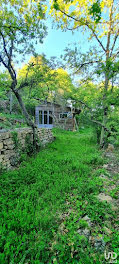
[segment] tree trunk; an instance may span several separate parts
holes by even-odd
[[[13,102],[13,95],[11,90],[10,95],[10,100],[9,98],[10,102],[10,114],[12,114],[12,110]]]
[[[103,124],[102,122],[103,126],[101,130],[100,143],[100,147],[103,148],[105,144],[105,129],[107,121],[108,108],[106,100],[107,96],[107,92],[109,80],[108,75],[109,74],[105,73],[105,85],[104,89],[103,104]]]
[[[14,93],[18,101],[24,115],[26,119],[27,124],[32,127],[35,127],[34,123],[32,122],[31,118],[30,118],[28,113],[22,100],[21,96],[18,91],[14,90]]]
[[[104,110],[103,119],[103,124],[102,122],[103,126],[101,130],[100,143],[101,148],[103,148],[105,143],[105,138],[104,140],[105,136],[105,130],[107,119],[107,109],[105,106]]]
[[[33,144],[35,150],[37,148],[36,137],[36,126],[33,122],[29,116],[29,115],[22,100],[21,96],[18,91],[14,90],[14,93],[18,101],[24,115],[26,119],[27,124],[32,127],[33,133]]]
[[[9,88],[11,88],[11,92],[13,92],[17,99],[24,115],[27,123],[32,128],[33,132],[33,145],[35,150],[37,148],[37,144],[36,140],[37,140],[35,128],[36,128],[36,126],[32,121],[27,111],[23,102],[20,93],[19,95],[19,91],[20,90],[16,89],[17,85],[17,80],[16,73],[12,64],[12,53],[13,47],[13,43],[12,41],[12,46],[10,48],[10,55],[7,51],[6,48],[6,44],[4,38],[3,39],[4,45],[4,49],[7,56],[8,62],[9,63],[5,63],[1,56],[0,57],[1,60],[0,60],[4,66],[8,71],[11,77],[12,81],[11,87]],[[10,106],[10,110],[11,112],[11,108]]]

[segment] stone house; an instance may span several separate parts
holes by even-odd
[[[50,128],[57,127],[68,130],[74,130],[76,126],[75,114],[77,113],[75,109],[70,105],[66,105],[64,106],[56,103],[46,102],[42,102],[40,105],[35,108],[35,118],[38,128]]]

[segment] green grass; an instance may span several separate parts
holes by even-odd
[[[105,263],[103,254],[95,250],[84,236],[80,236],[77,232],[77,227],[86,226],[86,222],[79,222],[78,219],[84,215],[88,215],[93,223],[98,227],[93,230],[96,237],[100,232],[100,226],[104,227],[104,222],[107,221],[111,208],[104,203],[99,202],[95,197],[102,188],[102,181],[92,172],[103,164],[103,160],[96,144],[95,134],[92,130],[88,129],[81,133],[64,131],[55,129],[56,140],[44,149],[34,157],[30,158],[29,163],[23,162],[18,170],[7,172],[1,175],[0,180],[0,210],[1,208],[0,223],[0,264],[23,264],[27,263],[32,264],[57,263],[82,264]],[[63,231],[60,230],[63,224]]]
[[[5,121],[1,122],[0,127],[3,129],[10,129],[22,127],[26,127],[27,126],[25,122],[24,123],[14,122],[17,120],[24,120],[24,116],[19,114],[15,114],[11,113],[13,114],[5,113],[0,113],[0,117],[4,118],[4,120]]]

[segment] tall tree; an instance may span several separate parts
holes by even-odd
[[[19,68],[18,74],[19,88],[20,86],[22,90],[22,83],[26,83],[25,96],[28,98],[34,98],[43,100],[47,99],[51,101],[59,101],[61,97],[64,98],[69,98],[71,95],[72,91],[74,87],[72,83],[72,81],[68,73],[62,68],[61,67],[61,63],[54,61],[54,58],[50,58],[50,60],[46,59],[45,55],[40,55],[36,57],[31,57],[28,64],[24,65],[20,70]]]
[[[85,0],[78,1],[72,0],[66,1],[60,0],[56,0],[52,2],[51,9],[51,14],[57,22],[60,27],[64,30],[73,30],[71,31],[83,29],[83,32],[88,32],[90,36],[90,39],[94,38],[97,43],[99,52],[101,52],[102,59],[101,68],[103,72],[104,76],[104,80],[103,101],[103,123],[100,140],[100,145],[103,146],[104,144],[104,127],[106,126],[108,111],[108,106],[106,101],[108,88],[109,84],[109,81],[111,77],[110,72],[112,68],[112,64],[116,61],[117,56],[119,52],[117,49],[117,44],[119,33],[119,21],[118,8],[118,4],[117,0],[103,0],[97,1],[93,0],[89,1]],[[87,62],[83,62],[80,66],[81,67],[85,66]],[[88,65],[93,64],[93,60],[88,61]]]
[[[15,67],[17,61],[23,59],[25,55],[34,51],[34,47],[35,41],[43,42],[43,38],[45,37],[46,33],[46,28],[42,22],[44,18],[45,12],[45,7],[41,1],[38,2],[29,0],[25,1],[25,0],[16,1],[18,0],[10,0],[8,1],[4,0],[0,2],[0,9],[1,7],[0,16],[0,62],[8,71],[10,75],[11,79],[11,84],[10,88],[15,95],[20,105],[27,122],[34,130],[34,124],[29,116],[24,104],[21,96],[19,90],[17,79],[17,75]]]

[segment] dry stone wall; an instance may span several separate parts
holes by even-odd
[[[13,161],[17,156],[18,154],[18,147],[16,147],[15,143],[14,136],[17,135],[17,140],[21,148],[25,148],[26,137],[30,139],[32,145],[33,136],[32,129],[30,128],[22,128],[20,129],[16,129],[7,131],[5,130],[1,130],[0,133],[0,163],[3,167],[8,168],[8,169],[13,167],[15,165]],[[52,132],[52,130],[50,129],[39,128],[38,131],[38,138],[41,145],[45,145],[48,143],[53,141],[54,139]]]

